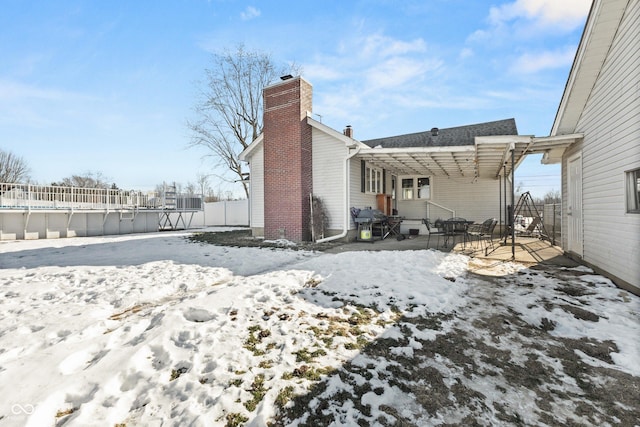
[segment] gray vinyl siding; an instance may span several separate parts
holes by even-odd
[[[329,215],[329,229],[342,230],[344,226],[345,205],[345,185],[344,181],[345,167],[345,159],[348,153],[344,143],[317,129],[313,128],[312,132],[313,150],[312,156],[313,172],[313,193],[316,197],[320,197]]]
[[[582,146],[583,166],[583,222],[584,260],[633,285],[640,286],[640,214],[626,214],[625,189],[625,171],[640,167],[640,43],[640,2],[632,1],[623,19],[619,30],[575,130],[585,134]],[[563,175],[563,191],[566,191],[565,180]]]

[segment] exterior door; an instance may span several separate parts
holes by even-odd
[[[568,173],[567,218],[567,250],[583,257],[583,226],[582,203],[582,159],[580,154],[579,154],[568,159]]]

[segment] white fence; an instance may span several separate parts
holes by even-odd
[[[543,221],[545,229],[549,235],[549,238],[552,244],[557,245],[561,245],[561,236],[562,232],[561,225],[561,215],[562,211],[560,202],[557,204],[545,204],[541,213],[543,212]]]
[[[248,200],[246,200],[226,201],[204,203],[204,209],[194,214],[190,224],[190,228],[196,228],[212,226],[249,226],[249,205]],[[177,220],[177,214],[170,214],[171,220]]]
[[[204,204],[201,195],[177,194],[170,185],[161,192],[146,192],[127,190],[49,186],[6,183],[0,183],[0,240],[8,240],[77,237],[152,232],[168,228],[198,228],[208,226],[249,226],[249,209],[248,200],[215,202]]]
[[[53,186],[7,183],[0,183],[0,208],[11,209],[97,209],[110,211],[150,209],[157,210],[197,211],[202,209],[202,199],[200,195],[178,194],[171,192],[165,192],[161,193],[152,191],[146,192],[131,190]]]

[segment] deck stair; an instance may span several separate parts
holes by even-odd
[[[164,205],[165,209],[171,210],[172,209],[176,209],[177,205],[177,193],[175,184],[171,185],[164,185]]]

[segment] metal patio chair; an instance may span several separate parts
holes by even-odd
[[[485,256],[489,254],[489,247],[491,247],[491,251],[495,250],[493,238],[493,232],[497,224],[497,220],[495,218],[491,218],[486,220],[480,224],[473,224],[469,226],[466,232],[466,235],[470,242],[473,242],[474,238],[482,247],[482,242],[484,242],[484,246]]]
[[[438,228],[435,224],[430,222],[429,218],[424,218],[423,217],[422,222],[426,227],[428,231],[428,232],[427,248],[429,248],[429,244],[431,236],[434,235],[438,236],[437,244],[436,248],[438,246],[440,239],[441,236],[445,236],[446,232],[447,231],[443,228]]]

